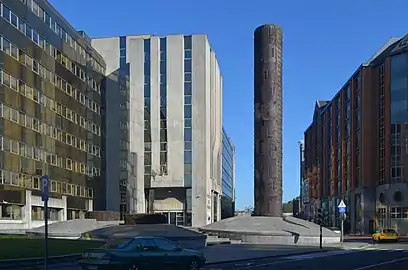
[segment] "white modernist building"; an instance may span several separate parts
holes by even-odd
[[[129,176],[127,185],[130,191],[130,211],[138,213],[164,213],[168,218],[169,223],[190,226],[202,226],[221,219],[222,131],[222,79],[215,54],[210,46],[206,35],[180,35],[160,36],[144,35],[100,38],[92,39],[92,46],[105,58],[107,76],[123,69],[129,78],[129,104],[124,105],[129,107],[129,152],[133,157],[131,162],[133,169],[132,177]],[[106,136],[114,137],[117,130],[107,130]],[[111,194],[109,200],[118,199],[120,195]],[[120,180],[107,178],[107,182]],[[111,89],[107,86],[107,91],[120,91]],[[109,171],[109,159],[106,166]]]

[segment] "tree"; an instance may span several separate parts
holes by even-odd
[[[293,213],[293,202],[292,200],[288,202],[283,204],[282,207],[283,209],[283,213]]]

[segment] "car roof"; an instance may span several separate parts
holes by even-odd
[[[132,239],[164,239],[163,237],[149,236],[137,236]]]

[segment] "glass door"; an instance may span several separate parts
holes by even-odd
[[[179,226],[183,226],[184,224],[184,216],[183,212],[177,212],[176,215],[176,225]]]

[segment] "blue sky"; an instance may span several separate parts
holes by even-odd
[[[303,138],[303,133],[311,121],[315,100],[330,99],[338,91],[359,65],[370,57],[391,37],[401,37],[408,31],[407,20],[408,1],[404,0],[385,1],[379,0],[346,0],[338,1],[316,0],[307,1],[297,0],[240,0],[236,1],[220,0],[193,1],[181,0],[68,0],[49,0],[76,29],[86,31],[89,36],[94,37],[139,34],[152,34],[161,35],[182,33],[187,34],[206,33],[217,56],[223,78],[223,118],[224,126],[236,145],[236,185],[237,209],[253,204],[253,31],[258,25],[271,23],[280,24],[284,33],[283,88],[284,162],[283,176],[284,202],[299,194],[299,155],[297,142]]]

